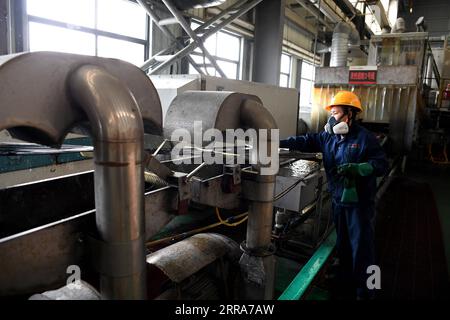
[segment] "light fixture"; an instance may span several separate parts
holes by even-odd
[[[412,13],[413,12],[413,8],[411,6],[409,12]]]

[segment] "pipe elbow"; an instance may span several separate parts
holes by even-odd
[[[252,128],[257,130],[262,129],[267,129],[269,130],[274,129],[278,129],[277,123],[270,112],[259,102],[251,99],[248,99],[243,102],[241,106],[240,113],[242,124],[247,127]]]
[[[344,22],[340,21],[342,22],[337,23],[333,31],[333,33],[341,33],[350,34],[352,30],[350,26],[345,22]]]
[[[69,91],[73,98],[86,114],[92,126],[92,132],[96,140],[107,142],[133,142],[142,140],[143,125],[140,111],[136,101],[133,95],[125,85],[102,68],[92,65],[84,65],[75,70],[71,75],[69,79]]]

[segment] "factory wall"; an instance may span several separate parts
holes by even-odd
[[[416,31],[415,23],[419,17],[424,16],[428,30],[427,30],[432,37],[440,37],[450,33],[450,0],[416,0],[412,2],[412,13],[407,10],[399,15],[405,18],[407,30],[412,31]]]

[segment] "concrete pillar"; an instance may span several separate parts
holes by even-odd
[[[255,36],[253,70],[253,81],[274,85],[279,85],[280,69],[285,12],[285,0],[264,0],[256,7]]]
[[[8,24],[7,9],[7,1],[5,0],[0,0],[0,55],[3,55],[8,54],[8,38],[7,34],[8,30],[7,26]]]
[[[2,10],[3,8],[3,2],[5,3],[7,15],[6,24],[6,28],[7,32],[6,35],[7,53],[17,53],[27,51],[29,51],[29,39],[27,19],[26,6],[26,0],[0,0]],[[0,33],[4,32],[3,31],[3,26],[0,26]],[[2,34],[0,35],[1,41],[3,42]],[[1,16],[3,17],[3,13]]]

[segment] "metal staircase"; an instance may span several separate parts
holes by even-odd
[[[175,6],[172,0],[160,0],[170,13],[172,17],[161,19],[155,10],[156,2],[147,0],[136,0],[142,6],[153,21],[167,38],[171,40],[171,44],[166,48],[153,56],[140,67],[149,74],[156,74],[185,57],[200,74],[204,74],[203,67],[207,64],[197,64],[189,54],[198,48],[202,51],[204,59],[209,61],[207,67],[213,67],[221,77],[226,78],[226,75],[217,63],[216,59],[208,52],[204,45],[206,39],[225,27],[259,4],[263,0],[244,0],[238,1],[220,13],[193,30],[181,11]],[[175,24],[179,24],[188,36],[181,38],[175,36],[167,26]]]

